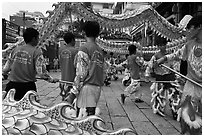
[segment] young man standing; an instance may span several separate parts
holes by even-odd
[[[62,45],[59,50],[59,62],[61,70],[61,80],[70,82],[74,82],[74,79],[76,75],[76,69],[74,65],[75,54],[76,55],[78,51],[74,46],[75,46],[75,36],[71,33],[69,32],[64,35],[64,40],[66,43],[66,45]],[[62,96],[62,100],[66,100],[65,99],[68,95],[70,90],[72,87],[72,85],[64,83],[60,83],[60,87],[61,91],[60,95]]]
[[[102,49],[100,48],[96,42],[96,38],[98,37],[100,31],[100,27],[98,23],[94,21],[88,21],[84,23],[83,31],[85,32],[85,36],[86,42],[83,46],[81,46],[77,54],[76,61],[75,59],[76,68],[76,72],[75,83],[74,87],[76,87],[76,89],[74,90],[70,90],[75,93],[70,94],[69,98],[74,98],[78,94],[76,105],[77,105],[77,115],[79,118],[88,116],[96,114],[95,113],[97,104],[99,100],[101,92],[101,87],[103,86],[104,82],[104,77],[103,79],[104,71],[104,58]],[[77,92],[78,90],[79,94]]]
[[[9,90],[14,88],[16,91],[14,98],[17,101],[21,100],[28,91],[31,90],[37,91],[35,81],[36,83],[36,75],[50,82],[57,82],[57,79],[53,79],[50,75],[49,77],[47,70],[46,72],[46,67],[44,63],[44,58],[41,49],[36,47],[38,43],[39,39],[39,32],[36,30],[32,28],[27,28],[23,34],[23,37],[26,44],[22,46],[20,46],[12,50],[6,63],[2,71],[4,75],[8,74],[10,71],[9,77],[9,81],[6,87],[5,91],[9,92]]]

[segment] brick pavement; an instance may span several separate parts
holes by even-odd
[[[116,81],[112,81],[111,85],[108,87],[104,86],[102,89],[101,96],[98,105],[101,111],[100,116],[104,121],[106,125],[103,126],[107,129],[116,130],[122,128],[131,128],[135,130],[139,135],[180,135],[180,127],[179,123],[172,118],[170,110],[166,108],[166,117],[161,117],[153,113],[151,107],[151,93],[149,89],[150,84],[143,84],[142,88],[143,92],[143,97],[144,103],[135,103],[132,97],[126,99],[125,104],[122,104],[120,98],[120,94],[123,93],[125,87],[121,84],[121,80],[122,76],[120,76],[120,79]],[[61,96],[59,95],[60,91],[59,87],[59,83],[49,83],[43,80],[39,80],[36,82],[38,93],[40,100],[40,104],[48,106],[52,106],[61,102]],[[60,78],[60,72],[50,72],[51,76],[56,78]],[[7,82],[5,80],[3,85]]]
[[[115,130],[119,128],[123,128],[128,127],[136,130],[137,133],[143,135],[180,135],[180,129],[179,122],[173,120],[170,111],[167,106],[166,113],[166,117],[161,117],[153,113],[151,107],[151,93],[149,89],[150,84],[143,84],[143,97],[144,103],[135,103],[131,97],[126,99],[126,104],[123,105],[120,100],[120,95],[123,91],[125,87],[121,83],[121,75],[120,79],[116,81],[112,81],[112,84],[108,87],[103,86],[100,99],[98,105],[101,111],[100,117],[102,117],[106,123],[105,127],[109,129]],[[36,83],[38,91],[38,94],[40,98],[40,103],[44,105],[51,106],[60,102],[61,102],[61,96],[59,95],[60,91],[59,87],[59,83],[49,83],[39,79]],[[60,78],[60,72],[51,72],[50,75],[56,78]]]

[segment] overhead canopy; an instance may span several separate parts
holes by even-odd
[[[48,45],[48,41],[53,39],[58,32],[58,26],[63,25],[63,20],[70,16],[70,13],[75,14],[81,18],[85,20],[93,20],[98,21],[102,28],[111,29],[119,29],[123,28],[134,27],[136,31],[140,28],[145,24],[158,35],[167,39],[173,40],[173,42],[167,44],[169,45],[167,50],[170,50],[178,48],[177,44],[181,44],[186,41],[183,36],[185,31],[179,27],[175,26],[170,23],[163,17],[152,7],[150,5],[142,6],[138,9],[123,14],[115,15],[103,14],[96,13],[91,9],[83,5],[83,3],[77,2],[70,3],[66,2],[61,2],[57,4],[54,4],[55,8],[52,13],[50,11],[50,16],[43,27],[40,30],[40,39],[39,46]],[[127,45],[113,44],[101,39],[98,39],[102,48],[108,50],[113,51],[119,53],[127,53]],[[153,47],[146,47],[142,48],[144,53],[153,52],[157,52],[157,47],[151,46]]]

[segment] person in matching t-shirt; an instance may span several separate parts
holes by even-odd
[[[142,67],[145,67],[143,66],[147,65],[144,60],[142,56],[136,51],[136,47],[135,45],[131,45],[128,47],[129,55],[127,59],[127,66],[130,72],[131,82],[131,84],[125,89],[124,94],[121,94],[121,101],[124,105],[125,99],[125,98],[129,96],[134,94],[135,96],[135,102],[139,103],[144,101],[141,99],[142,95],[140,87],[140,75]]]
[[[44,63],[44,58],[41,49],[36,47],[38,43],[39,39],[39,32],[36,30],[32,28],[27,28],[23,34],[23,37],[26,44],[22,46],[19,46],[12,50],[6,63],[2,71],[3,74],[8,74],[10,71],[9,77],[9,81],[6,87],[5,91],[7,91],[7,92],[11,89],[15,89],[16,91],[14,98],[17,101],[21,100],[28,91],[31,90],[37,91],[35,83],[36,81],[36,75],[50,82],[56,82],[57,80],[58,79],[54,79],[50,76],[49,76]]]
[[[69,32],[64,35],[64,41],[67,43],[59,48],[59,62],[61,70],[61,80],[70,82],[74,82],[74,79],[76,75],[76,69],[74,64],[74,60],[76,55],[78,51],[74,46],[75,46],[75,36],[71,33]],[[68,95],[70,90],[72,87],[72,85],[65,83],[60,83],[60,87],[61,91],[60,95],[62,96],[62,100],[66,100],[65,99]]]
[[[104,58],[102,49],[99,46],[96,42],[96,38],[98,37],[100,31],[100,27],[98,23],[94,21],[86,21],[84,25],[83,30],[85,34],[86,43],[80,47],[75,61],[76,67],[76,72],[75,83],[74,87],[76,87],[76,88],[75,92],[73,92],[77,98],[76,104],[77,108],[77,115],[79,118],[91,115],[95,115],[96,109],[97,104],[99,100],[101,92],[101,87],[103,86],[104,82],[104,77],[103,79],[104,73]],[[70,95],[73,96],[73,94]],[[79,93],[76,92],[78,91]]]

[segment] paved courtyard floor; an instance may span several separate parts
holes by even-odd
[[[181,133],[179,122],[173,119],[168,104],[166,110],[166,116],[162,117],[154,114],[151,108],[151,93],[149,89],[151,83],[143,83],[142,86],[143,97],[144,103],[135,103],[133,98],[129,97],[125,99],[125,104],[121,104],[120,95],[124,91],[125,87],[123,86],[121,82],[123,75],[119,75],[119,79],[116,81],[111,81],[111,86],[103,86],[102,91],[98,106],[99,106],[101,112],[100,117],[106,122],[105,128],[115,130],[122,128],[131,128],[135,130],[139,135],[180,135],[180,131]],[[35,83],[37,84],[38,94],[40,98],[40,103],[44,105],[51,106],[58,103],[62,101],[60,94],[59,83],[49,83],[43,80],[39,80]],[[51,75],[56,78],[60,78],[60,72],[51,72]]]

